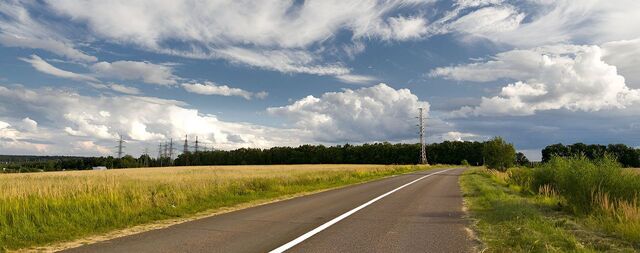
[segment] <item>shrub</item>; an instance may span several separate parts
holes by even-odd
[[[612,201],[625,201],[631,203],[637,202],[638,195],[640,192],[640,176],[631,172],[623,170],[616,160],[610,157],[606,157],[592,161],[582,156],[568,158],[554,157],[547,163],[533,170],[533,178],[531,184],[531,189],[536,191],[541,187],[545,185],[549,185],[559,193],[564,198],[575,213],[589,213],[598,207],[594,198],[605,193]]]
[[[466,167],[470,166],[469,162],[465,159],[461,161],[461,165],[466,166]]]
[[[491,169],[495,169],[501,171],[506,171],[507,168],[512,167],[515,161],[516,154],[513,145],[504,141],[501,137],[496,137],[491,140],[485,143],[483,149],[483,155],[485,162],[486,166]]]
[[[533,173],[531,169],[525,168],[512,168],[507,170],[508,176],[509,174],[508,183],[520,186],[525,189],[531,189],[531,185],[533,180]]]

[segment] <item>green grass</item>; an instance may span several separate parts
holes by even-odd
[[[363,182],[387,176],[427,169],[419,166],[347,165],[294,165],[288,166],[235,166],[132,169],[103,171],[84,171],[23,174],[5,174],[0,176],[0,251],[18,249],[71,240],[161,220],[183,217],[258,200],[274,199],[285,196]]]
[[[465,172],[460,180],[461,186],[465,196],[465,203],[475,223],[474,228],[486,248],[484,252],[596,252],[603,251],[626,252],[634,252],[633,244],[629,242],[596,230],[589,226],[589,218],[570,215],[563,211],[563,205],[564,201],[561,197],[550,194],[543,195],[531,194],[526,188],[514,183],[518,177],[510,178],[508,173],[495,172],[484,169],[470,169]]]

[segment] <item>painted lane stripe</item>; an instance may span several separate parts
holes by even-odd
[[[337,217],[308,232],[289,242],[269,252],[272,253],[281,253],[291,248],[300,243],[331,226],[353,214],[362,209],[387,196],[395,192],[416,182],[428,177],[449,171],[450,169],[437,172],[426,175],[392,190],[377,197]]]

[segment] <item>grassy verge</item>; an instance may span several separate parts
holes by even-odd
[[[76,239],[155,221],[188,216],[205,211],[218,209],[259,200],[275,199],[284,196],[314,191],[367,181],[393,175],[428,169],[419,166],[348,165],[294,165],[288,166],[235,166],[132,169],[103,171],[83,171],[0,175],[0,251],[17,249]]]
[[[513,182],[517,178],[511,178],[508,173],[495,172],[484,169],[471,169],[466,171],[460,180],[461,186],[465,196],[465,203],[475,222],[474,228],[485,245],[485,252],[594,252],[603,251],[626,252],[635,252],[633,243],[595,228],[590,224],[594,216],[585,216],[571,215],[566,210],[565,200],[560,196],[554,194],[552,189],[543,190],[541,194],[531,194],[523,187]]]

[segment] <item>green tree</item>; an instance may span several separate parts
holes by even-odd
[[[485,161],[485,165],[489,168],[504,171],[508,168],[513,166],[516,157],[516,153],[514,148],[512,144],[506,142],[500,137],[495,137],[489,141],[484,144],[483,152],[483,156]]]
[[[520,152],[519,151],[516,155],[516,164],[520,166],[529,166],[530,162],[528,158],[526,157],[524,153]]]

